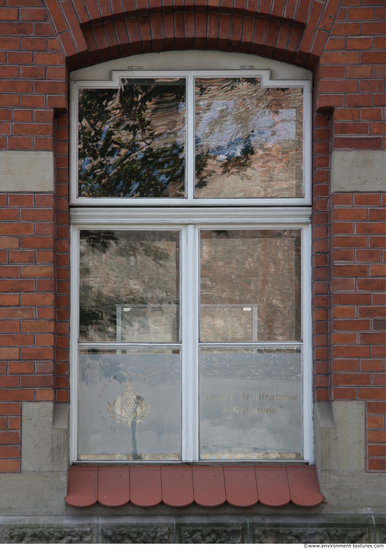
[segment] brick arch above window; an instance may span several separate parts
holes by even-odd
[[[327,39],[339,5],[339,0],[329,0],[325,5],[316,0],[265,0],[245,1],[239,0],[216,2],[212,0],[204,3],[200,0],[187,0],[182,7],[176,0],[151,0],[146,3],[140,0],[131,5],[125,0],[114,0],[110,3],[97,0],[46,0],[47,7],[62,44],[70,70],[134,54],[186,49],[215,50],[248,53],[279,60],[312,69],[316,65]]]

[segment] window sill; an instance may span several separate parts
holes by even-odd
[[[291,502],[299,507],[312,507],[323,503],[323,497],[320,491],[315,466],[244,466],[218,465],[204,466],[200,465],[104,466],[75,465],[69,467],[68,484],[68,491],[65,499],[68,504],[75,507],[87,507],[98,503],[110,507],[116,507],[131,503],[140,507],[151,507],[162,503],[172,507],[185,507],[194,503],[204,507],[217,507],[227,502],[235,507],[248,507],[259,503],[266,506],[275,507],[283,506]]]

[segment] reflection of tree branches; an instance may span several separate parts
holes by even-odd
[[[174,80],[159,82],[154,79],[131,80],[127,79],[119,90],[104,89],[82,90],[79,97],[79,182],[81,196],[177,196],[183,194],[184,172],[185,87],[182,81]]]

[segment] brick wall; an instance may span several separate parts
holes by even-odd
[[[330,0],[324,4],[316,0],[291,0],[221,3],[186,0],[184,6],[160,0],[136,4],[136,10],[124,0],[100,1],[86,0],[1,0],[0,8],[0,150],[35,150],[54,151],[56,165],[54,194],[0,194],[0,256],[1,260],[0,323],[0,471],[18,471],[20,454],[20,414],[22,402],[36,400],[68,401],[69,267],[67,70],[135,53],[190,48],[249,52],[313,69],[315,74],[313,148],[313,328],[315,400],[364,400],[366,404],[368,470],[375,471],[385,469],[384,334],[384,293],[382,203],[380,193],[331,193],[331,153],[336,150],[381,149],[385,147],[384,38],[384,0]]]

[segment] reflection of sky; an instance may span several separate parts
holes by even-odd
[[[275,114],[267,110],[261,110],[254,114],[246,115],[240,111],[240,116],[244,119],[236,126],[234,113],[235,109],[239,109],[240,102],[235,100],[210,101],[210,108],[204,115],[200,113],[196,118],[196,137],[202,142],[210,143],[211,152],[216,154],[225,152],[229,153],[229,147],[225,149],[224,145],[230,142],[239,142],[236,146],[237,151],[232,151],[233,154],[239,155],[246,138],[250,137],[252,145],[256,145],[262,141],[272,143],[288,139],[294,140],[296,130],[296,109],[285,109],[275,110]],[[224,152],[218,150],[214,153],[213,149],[220,147],[224,148]],[[207,107],[207,102],[202,103]]]

